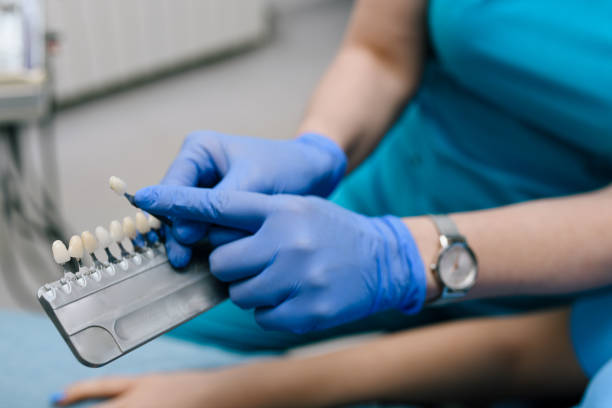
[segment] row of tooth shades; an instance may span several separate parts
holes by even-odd
[[[154,257],[154,250],[159,248],[163,240],[163,234],[161,228],[161,222],[153,216],[138,211],[134,218],[128,216],[124,218],[122,223],[117,220],[111,222],[108,230],[102,226],[96,227],[93,234],[89,231],[85,231],[80,235],[75,235],[70,238],[68,247],[60,240],[53,241],[52,252],[55,262],[63,268],[64,276],[61,280],[62,284],[77,279],[81,279],[86,276],[95,273],[97,277],[103,270],[113,276],[117,267],[127,270],[130,261],[137,265],[141,264],[143,255],[150,257]],[[127,239],[132,243],[133,251],[128,251],[124,245]],[[111,249],[114,243],[119,252],[119,256],[114,255]],[[99,257],[100,252],[105,254],[106,260]],[[90,262],[85,262],[86,252],[89,256]]]

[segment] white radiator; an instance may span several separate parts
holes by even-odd
[[[55,78],[54,94],[57,100],[64,101],[125,83],[137,78],[187,63],[191,61],[254,42],[261,38],[267,32],[266,0],[46,0],[48,29],[59,34],[60,48],[58,55],[52,59]]]

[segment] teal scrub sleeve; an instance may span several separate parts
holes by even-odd
[[[609,113],[612,106],[612,72],[609,61],[612,44],[610,17],[612,13],[612,2],[606,1],[591,2],[586,7],[583,0],[571,0],[561,3],[553,0],[486,1],[480,0],[433,0],[430,6],[429,20],[432,46],[436,55],[445,71],[466,89],[518,119],[583,147],[588,144],[589,151],[611,154],[612,140],[609,136],[612,128],[612,117]],[[602,135],[607,142],[602,144]]]
[[[612,357],[612,316],[610,312],[612,308],[612,289],[607,291],[594,294],[578,299],[572,307],[570,324],[571,328],[571,336],[576,355],[582,368],[589,378],[593,377]]]

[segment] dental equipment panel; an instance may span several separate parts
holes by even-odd
[[[68,249],[61,240],[53,242],[52,251],[55,262],[62,266],[65,275],[60,279],[44,285],[38,291],[37,296],[43,308],[77,359],[87,366],[98,367],[106,364],[211,308],[227,298],[227,286],[213,277],[208,268],[208,251],[194,251],[194,258],[188,267],[182,270],[176,270],[169,264],[162,241],[161,223],[154,217],[138,213],[135,221],[130,217],[124,218],[122,226],[117,220],[111,223],[110,232],[103,227],[96,227],[94,235],[87,231],[80,236],[72,236]],[[124,245],[125,241],[131,241],[134,251],[128,251]],[[86,251],[92,260],[89,265],[82,260]],[[137,240],[136,230],[143,235],[144,243]],[[116,255],[110,250],[114,243],[120,255]],[[106,260],[96,255],[96,251],[106,254]]]

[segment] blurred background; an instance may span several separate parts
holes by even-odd
[[[38,310],[35,292],[43,283],[60,278],[60,271],[51,258],[50,245],[53,239],[62,239],[134,213],[134,209],[108,189],[108,177],[115,174],[127,181],[129,192],[159,181],[189,131],[211,129],[227,133],[274,138],[292,138],[311,92],[337,49],[349,16],[351,0],[0,0],[0,307],[20,307]]]

